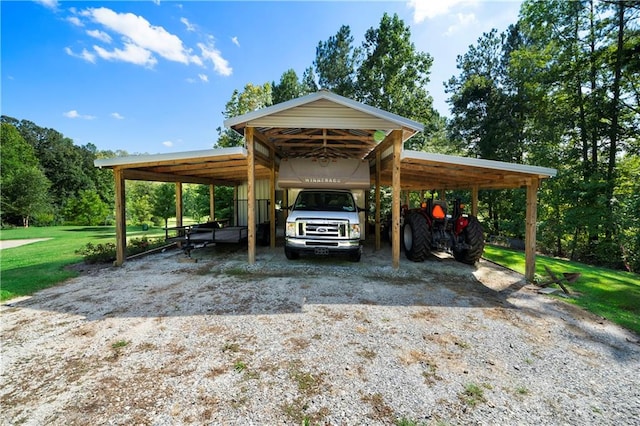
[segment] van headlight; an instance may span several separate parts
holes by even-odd
[[[358,238],[359,239],[361,234],[360,225],[358,224],[351,224],[351,237],[355,239],[356,238]]]
[[[296,235],[296,223],[294,222],[287,222],[286,225],[286,236],[289,237],[295,237]]]

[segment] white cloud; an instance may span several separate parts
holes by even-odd
[[[110,35],[102,31],[98,30],[87,30],[86,33],[90,36],[106,43],[111,43],[112,39]]]
[[[446,36],[450,36],[461,31],[475,23],[478,22],[474,13],[465,14],[459,13],[456,16],[456,23],[455,23],[448,27],[447,31],[445,33]]]
[[[123,116],[117,112],[114,112],[109,115],[112,117],[112,118],[120,120],[124,119],[124,116]]]
[[[65,52],[70,56],[82,59],[86,61],[91,63],[95,63],[96,59],[96,56],[92,53],[87,50],[88,49],[83,49],[81,53],[79,54],[73,52],[71,48],[67,47],[64,48]]]
[[[69,22],[75,26],[79,27],[83,27],[84,25],[81,21],[77,16],[70,16],[72,17],[68,17],[67,20]]]
[[[209,60],[213,63],[214,69],[218,74],[225,76],[230,76],[233,70],[229,65],[228,61],[222,57],[220,51],[215,48],[212,43],[206,45],[203,43],[198,43],[197,47],[198,46],[201,50],[203,58]]]
[[[183,17],[180,20],[185,26],[187,30],[191,32],[196,31],[196,29],[195,25],[191,24],[187,18]]]
[[[427,19],[432,19],[439,16],[446,15],[456,6],[462,4],[472,5],[478,2],[475,0],[409,0],[408,5],[409,8],[413,9],[413,17],[414,23],[420,23]]]
[[[91,8],[79,11],[72,7],[68,9],[73,16],[67,19],[74,25],[83,26],[90,21],[101,26],[100,29],[86,30],[87,35],[102,42],[93,46],[93,51],[88,51],[84,49],[82,53],[74,53],[69,47],[64,50],[71,56],[81,58],[89,62],[95,63],[98,58],[110,61],[120,61],[151,68],[157,64],[159,59],[164,59],[188,65],[193,64],[201,67],[208,68],[207,62],[211,63],[215,72],[223,76],[230,76],[233,70],[229,63],[215,46],[213,37],[208,35],[208,41],[196,44],[201,54],[194,53],[194,49],[185,46],[182,40],[177,36],[168,32],[161,26],[152,25],[148,20],[141,16],[130,13],[119,13],[105,7]],[[188,19],[183,17],[179,20],[185,25],[188,31],[197,31],[197,26],[191,23]],[[208,82],[209,76],[203,73],[198,76],[201,81]],[[239,47],[238,37],[232,37],[232,42]],[[103,44],[112,44],[108,48]]]
[[[92,120],[96,118],[95,116],[87,115],[83,115],[78,113],[77,110],[71,110],[64,113],[63,114],[65,117],[73,119],[79,119]]]
[[[111,51],[108,51],[100,46],[94,45],[93,48],[100,57],[106,60],[128,62],[137,65],[144,66],[151,69],[157,62],[150,51],[132,43],[125,43],[124,50],[117,48]]]
[[[173,142],[168,140],[163,142],[162,141],[162,145],[166,146],[167,147],[171,147],[173,146]]]
[[[197,82],[196,79],[192,78],[186,78],[186,82],[192,84]]]
[[[58,1],[56,0],[36,0],[36,2],[41,4],[46,7],[52,9],[57,9],[58,5]]]
[[[237,46],[238,46],[239,48],[240,44],[238,40],[238,38],[239,37],[235,36],[231,38],[232,43]]]
[[[182,42],[179,37],[166,31],[163,27],[151,25],[144,17],[135,15],[131,13],[117,13],[107,8],[102,7],[88,9],[83,13],[88,16],[95,22],[118,34],[123,36],[125,40],[125,44],[131,46],[126,49],[131,52],[144,50],[144,51],[155,53],[168,60],[188,64],[191,58],[189,51],[185,49]]]

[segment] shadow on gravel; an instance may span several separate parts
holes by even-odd
[[[40,291],[27,300],[9,303],[11,307],[60,312],[93,320],[115,317],[155,317],[209,315],[277,315],[302,313],[306,305],[356,305],[472,308],[514,308],[507,300],[509,293],[502,288],[490,288],[475,277],[478,267],[461,264],[451,259],[432,259],[418,264],[403,258],[399,270],[392,269],[389,249],[378,252],[366,249],[361,262],[353,263],[345,259],[305,257],[297,261],[287,261],[282,249],[259,248],[255,265],[247,265],[245,248],[223,246],[198,250],[192,254],[198,263],[187,262],[183,253],[177,250],[130,261],[120,268],[110,267],[88,269],[85,274],[56,287]],[[515,290],[523,284],[516,279],[504,288]],[[488,264],[483,266],[488,275],[497,266]]]
[[[207,316],[214,324],[218,316],[257,316],[304,315],[306,311],[320,309],[337,320],[359,306],[365,306],[386,315],[384,308],[402,306],[416,309],[425,315],[434,313],[429,308],[480,309],[485,317],[508,321],[530,333],[556,333],[599,342],[618,359],[628,359],[629,334],[613,332],[587,312],[521,289],[527,284],[522,277],[491,263],[482,261],[476,266],[465,265],[450,259],[432,259],[417,264],[402,257],[399,270],[391,268],[390,252],[365,250],[361,263],[354,263],[338,258],[305,258],[292,262],[286,259],[282,249],[259,248],[255,265],[247,265],[246,248],[224,246],[199,250],[193,255],[199,262],[188,262],[181,251],[173,250],[127,262],[123,267],[93,268],[59,286],[40,291],[28,299],[5,304],[1,310],[25,309],[59,313],[86,321],[103,321],[112,318],[153,318]],[[437,317],[446,318],[450,315],[446,311],[438,313]]]

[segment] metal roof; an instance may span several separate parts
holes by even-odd
[[[118,169],[123,171],[125,179],[136,180],[230,185],[241,184],[247,180],[247,150],[242,147],[213,149],[162,154],[138,155],[94,160],[94,166]],[[270,175],[271,163],[269,159],[257,152],[256,157],[256,179],[267,179]]]
[[[246,149],[242,147],[231,147],[229,148],[223,148],[180,152],[159,154],[148,154],[124,156],[105,159],[95,159],[94,165],[100,168],[104,167],[129,166],[137,164],[142,165],[148,165],[159,162],[174,161],[180,162],[186,160],[192,163],[195,161],[199,162],[206,161],[207,158],[214,157],[218,157],[228,155],[242,155],[246,156]]]
[[[401,185],[403,189],[419,190],[426,189],[468,189],[475,186],[481,189],[498,189],[517,188],[527,185],[531,178],[544,179],[556,176],[557,171],[551,168],[489,160],[406,150],[402,150],[401,155]],[[389,156],[381,163],[381,177],[383,185],[390,185],[392,177],[391,164],[391,157]]]
[[[244,129],[249,126],[255,129],[254,134],[257,139],[273,147],[276,153],[282,158],[347,158],[364,159],[381,141],[380,137],[385,137],[393,130],[403,129],[403,142],[425,128],[422,124],[389,112],[363,104],[328,91],[322,90],[298,98],[225,120],[224,125],[244,136]]]
[[[326,100],[338,105],[360,112],[387,122],[392,124],[392,127],[386,127],[375,130],[407,128],[411,129],[417,132],[424,130],[424,125],[420,123],[392,113],[361,103],[326,90],[320,90],[320,91],[251,112],[238,116],[230,118],[224,121],[224,126],[236,130],[240,130],[254,121],[270,116],[276,116],[280,113],[285,111],[303,106],[321,100]],[[357,122],[347,128],[354,129],[370,129],[365,125],[359,126]],[[320,114],[330,112],[318,110],[317,113]],[[328,115],[337,119],[340,117],[333,115]],[[304,125],[304,128],[310,128],[310,125]]]

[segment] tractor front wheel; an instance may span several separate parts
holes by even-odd
[[[483,227],[475,216],[468,216],[468,223],[465,229],[463,230],[461,235],[465,244],[466,244],[468,248],[462,249],[453,248],[453,253],[454,257],[457,261],[471,265],[475,264],[479,260],[482,255],[484,247]]]
[[[407,258],[412,261],[421,262],[425,260],[429,254],[431,235],[429,226],[425,217],[420,214],[410,214],[405,217],[404,225],[402,231],[402,243]]]

